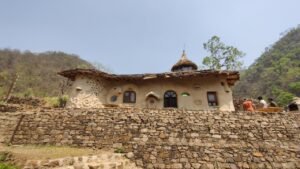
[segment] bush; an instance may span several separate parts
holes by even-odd
[[[68,102],[69,97],[65,95],[58,97],[47,97],[43,99],[46,101],[46,102],[48,106],[57,108],[60,107],[62,108],[66,106],[67,100]]]
[[[62,95],[64,96],[60,96],[59,99],[59,106],[61,107],[65,107],[68,100],[69,99],[67,95]]]
[[[23,96],[26,98],[35,96],[34,95],[34,93],[32,88],[28,88],[23,94]]]
[[[59,107],[59,102],[58,97],[47,97],[43,99],[46,101],[46,105],[52,107]]]
[[[122,147],[120,148],[116,148],[114,152],[117,153],[125,153],[125,151]]]
[[[4,162],[7,158],[8,154],[7,152],[0,152],[0,162]]]
[[[276,95],[276,98],[275,98],[278,104],[281,106],[287,105],[289,103],[293,100],[293,97],[295,97],[293,94],[283,90],[276,88],[274,88],[272,92],[275,97]]]
[[[18,167],[12,165],[1,163],[0,164],[0,169],[18,169]]]

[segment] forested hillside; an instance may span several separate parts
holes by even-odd
[[[15,74],[19,75],[18,76],[13,94],[13,95],[24,96],[34,96],[38,97],[53,96],[58,96],[60,93],[60,86],[64,79],[64,78],[57,75],[57,72],[62,70],[74,68],[92,68],[93,66],[89,63],[81,59],[77,56],[68,54],[61,52],[57,52],[33,53],[28,51],[22,52],[15,50],[3,49],[5,50],[0,50],[0,98],[5,96],[14,78]]]
[[[238,82],[234,89],[234,95],[237,97],[251,97],[256,98],[261,95],[266,98],[271,97],[275,99],[280,105],[284,105],[291,101],[294,96],[300,96],[300,26],[291,30],[287,33],[277,42],[265,51],[249,68],[249,69],[242,73],[240,82]]]

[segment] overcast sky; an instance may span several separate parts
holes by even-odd
[[[34,51],[32,52],[59,51],[75,54],[88,61],[101,63],[112,69],[116,73],[131,73],[162,72],[169,71],[172,65],[178,61],[185,45],[187,56],[197,64],[201,64],[202,60],[207,54],[202,45],[214,35],[219,36],[226,44],[235,46],[246,53],[244,60],[246,66],[250,65],[266,48],[280,38],[280,33],[300,24],[300,0],[0,0],[0,48],[8,48]]]

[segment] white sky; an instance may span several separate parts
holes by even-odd
[[[249,65],[270,45],[279,39],[281,33],[300,24],[300,0],[294,0],[174,0],[75,0],[1,0],[0,7],[0,48],[8,48],[41,52],[52,50],[76,54],[88,61],[101,63],[112,69],[116,73],[133,73],[162,72],[169,71],[172,65],[177,62],[185,45],[187,56],[197,64],[201,64],[202,60],[207,54],[203,48],[203,43],[214,35],[219,36],[226,44],[235,46],[247,54],[244,59],[245,65]]]

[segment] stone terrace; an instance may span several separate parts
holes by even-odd
[[[102,109],[49,109],[33,110],[29,112],[5,113],[0,113],[0,133],[3,137],[0,141],[5,142],[12,140],[12,144],[42,144],[78,146],[102,148],[106,147],[110,148],[115,147],[123,150],[127,153],[127,157],[134,161],[139,167],[146,168],[218,168],[300,168],[300,113],[262,113],[240,112],[196,111],[190,111],[170,109],[137,109],[115,108],[106,108]],[[24,115],[17,130],[15,130],[21,116]]]

